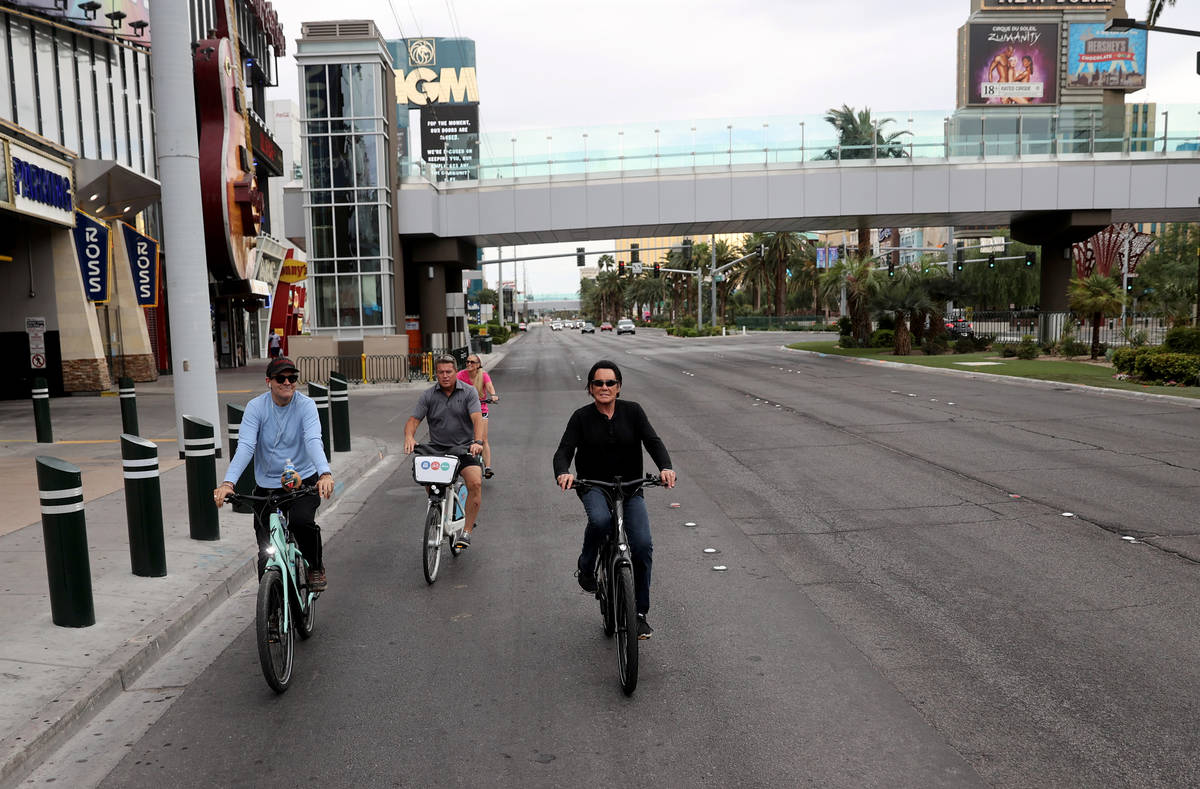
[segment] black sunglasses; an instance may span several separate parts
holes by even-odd
[[[292,374],[288,375],[280,374],[273,377],[278,384],[290,383],[295,384],[298,380],[298,374]]]
[[[616,387],[621,382],[615,379],[592,379],[590,383],[594,386],[603,387]]]

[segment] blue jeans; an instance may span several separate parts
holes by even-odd
[[[624,523],[632,556],[637,614],[648,613],[653,550],[648,513],[643,496],[636,495],[624,500]],[[600,543],[612,528],[612,517],[604,491],[593,488],[580,495],[588,518],[582,550],[577,565],[582,572],[593,572]]]

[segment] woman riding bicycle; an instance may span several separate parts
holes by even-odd
[[[491,378],[488,373],[483,370],[481,361],[479,356],[471,353],[466,360],[466,368],[457,374],[458,379],[474,387],[478,393],[481,405],[481,415],[484,420],[483,431],[483,446],[482,455],[484,467],[483,472],[484,478],[489,479],[493,477],[493,471],[491,465],[491,449],[488,437],[489,429],[489,411],[488,404],[498,402],[498,398]]]
[[[581,478],[609,481],[619,477],[626,482],[643,477],[642,449],[643,445],[658,467],[665,487],[674,487],[676,480],[667,449],[651,425],[642,407],[635,402],[619,401],[622,379],[618,366],[613,361],[601,360],[594,364],[588,374],[587,389],[594,402],[577,410],[571,415],[553,459],[554,471],[558,485],[564,490],[571,489],[575,477],[569,470],[573,458],[577,474]],[[649,519],[643,496],[640,490],[624,502],[624,520],[633,560],[639,637],[646,640],[654,632],[647,620],[653,549]],[[581,553],[577,561],[578,584],[588,593],[596,590],[594,568],[599,544],[611,528],[611,515],[603,491],[592,489],[579,494],[588,519]]]

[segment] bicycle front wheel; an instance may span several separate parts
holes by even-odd
[[[626,565],[616,567],[614,596],[615,598],[616,638],[620,684],[625,695],[632,695],[636,687],[638,679],[638,641],[636,607],[632,568]]]
[[[260,581],[257,603],[256,626],[258,649],[262,671],[267,682],[274,691],[281,694],[288,689],[292,675],[294,648],[294,628],[290,627],[285,630],[284,589],[279,568],[271,568],[265,572]]]
[[[443,538],[441,519],[441,506],[435,503],[431,503],[427,511],[423,539],[423,570],[427,584],[433,584],[436,580],[439,569]]]

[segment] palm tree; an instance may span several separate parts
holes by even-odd
[[[771,272],[768,260],[754,255],[740,264],[741,270],[739,276],[741,283],[751,289],[754,297],[754,308],[757,313],[762,309],[762,295],[770,290],[772,279]],[[765,243],[765,235],[756,233],[744,236],[741,253],[745,255],[756,249],[759,243]]]
[[[910,325],[915,324],[919,316],[921,321],[933,306],[921,274],[913,269],[904,268],[896,276],[885,283],[874,295],[872,302],[876,308],[893,313],[895,319],[894,354],[898,356],[910,355],[912,347],[912,335]]]
[[[865,257],[852,257],[840,260],[820,277],[820,289],[822,298],[828,301],[839,300],[843,285],[845,289],[847,306],[852,327],[852,336],[862,345],[868,341],[871,331],[870,304],[879,287],[871,262]]]
[[[794,257],[798,259],[803,242],[798,234],[790,232],[774,232],[763,234],[763,242],[766,246],[765,255],[769,263],[769,270],[774,282],[775,315],[782,321],[785,310],[785,298],[787,290],[787,270]]]
[[[1147,25],[1151,27],[1156,25],[1159,17],[1165,6],[1175,7],[1175,0],[1150,0],[1147,13]]]
[[[859,112],[845,103],[841,109],[830,108],[824,118],[838,133],[838,145],[836,149],[829,149],[819,158],[830,159],[898,158],[904,158],[909,155],[898,138],[910,133],[906,130],[894,132],[884,137],[883,126],[895,121],[891,118],[876,120],[871,117],[870,109],[865,107]],[[857,228],[859,257],[865,257],[870,253],[870,227],[861,222]]]
[[[624,293],[624,283],[615,271],[603,271],[597,275],[597,297],[600,305],[599,318],[603,321],[610,314],[614,323],[619,317],[618,313],[622,309]]]
[[[1072,310],[1079,314],[1092,316],[1092,333],[1091,358],[1095,359],[1099,356],[1100,328],[1103,317],[1119,315],[1125,302],[1125,297],[1120,284],[1115,278],[1094,272],[1086,278],[1075,278],[1068,284],[1068,301]]]
[[[615,261],[611,254],[603,254],[598,259],[597,263],[599,271],[606,271],[615,268]]]

